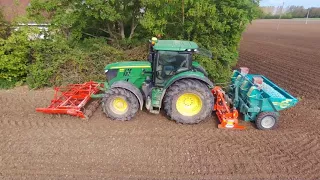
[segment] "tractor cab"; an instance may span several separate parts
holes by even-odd
[[[148,60],[151,64],[152,68],[153,80],[155,86],[160,87],[164,86],[165,82],[172,77],[180,73],[190,71],[192,68],[192,54],[198,51],[198,45],[195,43],[190,41],[174,40],[158,40],[154,37],[151,41],[151,43]]]

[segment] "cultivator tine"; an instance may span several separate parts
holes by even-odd
[[[55,93],[54,98],[51,103],[47,108],[36,108],[36,111],[51,114],[66,114],[78,117],[85,119],[89,119],[93,114],[100,104],[100,100],[91,101],[91,103],[89,103],[91,99],[91,95],[97,94],[100,90],[99,88],[104,85],[99,83],[90,81],[83,84],[71,84],[65,87],[59,87],[55,88]]]

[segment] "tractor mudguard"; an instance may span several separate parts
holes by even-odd
[[[132,83],[125,81],[120,81],[113,83],[111,86],[111,88],[122,88],[127,90],[133,93],[137,98],[139,102],[140,107],[141,111],[143,107],[143,98],[142,94],[139,89],[132,84]]]
[[[214,86],[214,85],[206,76],[202,76],[196,75],[199,73],[194,73],[196,74],[192,74],[186,75],[188,74],[178,77],[174,77],[174,78],[169,80],[167,84],[165,85],[164,89],[167,89],[169,87],[175,82],[182,79],[194,79],[199,80],[205,83],[206,85],[207,83],[208,88],[212,89]],[[190,73],[189,71],[188,73]]]
[[[160,101],[161,103],[165,95],[167,89],[175,82],[179,80],[186,79],[193,79],[198,80],[204,83],[208,86],[208,88],[212,89],[214,86],[214,84],[206,77],[201,73],[197,72],[184,72],[186,73],[182,73],[175,77],[171,78],[168,82],[164,87],[161,97]]]

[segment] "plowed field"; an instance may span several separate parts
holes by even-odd
[[[272,131],[261,131],[256,129],[252,123],[241,123],[249,128],[243,131],[221,130],[217,128],[217,118],[211,118],[197,125],[180,125],[168,120],[164,115],[151,115],[144,111],[138,113],[137,117],[133,121],[125,122],[117,122],[107,119],[99,108],[88,123],[79,119],[67,116],[54,116],[41,114],[34,111],[35,107],[45,107],[53,96],[53,91],[49,89],[37,90],[29,90],[25,87],[0,91],[0,179],[137,179],[282,179],[320,179],[320,115],[320,42],[320,23],[293,23],[289,21],[283,21],[277,31],[277,21],[255,21],[244,34],[240,50],[240,60],[238,66],[246,66],[250,68],[252,73],[258,73],[266,76],[301,100],[296,107],[282,112],[279,128]]]

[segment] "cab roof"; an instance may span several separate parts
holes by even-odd
[[[189,49],[198,49],[198,45],[194,42],[190,41],[176,40],[158,40],[153,47],[153,49],[159,51],[161,50],[166,51],[185,51]]]

